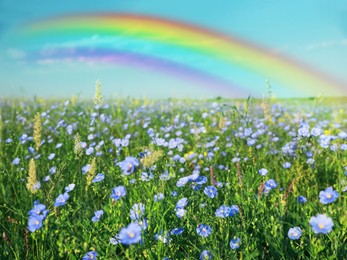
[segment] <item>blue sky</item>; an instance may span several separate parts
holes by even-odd
[[[117,64],[91,63],[65,64],[61,63],[46,65],[35,63],[21,62],[20,58],[21,52],[9,42],[12,32],[18,27],[36,19],[47,18],[59,15],[86,12],[121,12],[150,15],[193,24],[229,35],[266,48],[270,51],[289,57],[314,67],[338,79],[347,82],[347,35],[347,2],[342,0],[330,1],[315,0],[297,1],[255,0],[233,1],[228,0],[202,1],[191,0],[159,1],[155,0],[137,1],[130,0],[106,1],[45,1],[41,0],[31,1],[20,1],[0,0],[0,88],[1,96],[59,96],[64,97],[75,95],[86,97],[93,95],[95,81],[100,78],[105,96],[110,97],[126,96],[160,98],[165,97],[189,97],[200,98],[212,97],[224,94],[210,89],[202,88],[196,83],[169,74],[146,70],[136,67]],[[250,89],[256,88],[265,90],[266,78],[239,71],[235,83],[252,85]],[[274,93],[278,96],[287,96],[288,92],[282,91],[281,86],[273,84]]]

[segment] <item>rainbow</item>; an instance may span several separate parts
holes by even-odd
[[[118,59],[120,53],[138,62],[151,60],[152,65],[166,62],[172,68],[176,66],[182,75],[185,69],[187,76],[190,72],[195,79],[199,77],[209,79],[213,87],[213,79],[217,82],[219,78],[225,88],[229,87],[224,83],[228,81],[231,88],[236,86],[232,81],[243,73],[250,73],[266,79],[270,79],[274,85],[278,84],[288,93],[293,92],[302,95],[313,95],[319,93],[331,95],[345,95],[347,91],[346,83],[342,82],[327,75],[320,71],[286,57],[276,54],[257,45],[210,30],[189,24],[149,16],[117,13],[102,13],[98,14],[79,14],[63,16],[35,22],[21,28],[19,40],[32,48],[40,48],[48,44],[54,49],[74,47],[80,56],[83,50],[97,48],[105,61],[108,52],[118,53]],[[263,86],[250,86],[247,88],[243,86],[243,91],[254,91],[259,94],[263,92]],[[98,57],[98,51],[94,51],[94,58]],[[47,58],[48,54],[40,53]],[[96,48],[93,43],[98,43]],[[93,56],[89,52],[89,58]],[[110,60],[116,62],[116,58]]]

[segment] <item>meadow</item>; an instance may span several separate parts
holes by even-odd
[[[103,100],[99,92],[93,100],[81,101],[75,98],[60,100],[38,98],[29,100],[1,99],[0,156],[0,259],[310,259],[347,259],[347,103],[345,99],[275,99],[270,96],[260,99],[229,100],[220,98],[208,100],[173,99],[157,100],[127,98],[114,100]]]

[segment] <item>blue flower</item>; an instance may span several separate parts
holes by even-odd
[[[55,155],[56,154],[52,153],[48,156],[49,161],[50,160],[54,159]]]
[[[239,207],[235,205],[232,205],[230,208],[230,212],[229,216],[233,217],[234,216],[239,213]]]
[[[302,231],[300,227],[292,227],[294,228],[290,228],[288,232],[288,237],[292,240],[296,240],[300,238],[302,234]]]
[[[86,151],[86,155],[90,155],[94,152],[94,148],[93,147],[89,147]]]
[[[130,212],[130,218],[133,220],[137,220],[141,219],[144,214],[145,208],[144,204],[140,203],[136,204],[134,204],[131,209]]]
[[[67,200],[69,199],[69,195],[66,191],[64,194],[60,194],[56,199],[54,203],[54,206],[57,206],[55,207],[65,205]]]
[[[154,201],[156,202],[160,201],[164,199],[164,194],[160,193],[159,193],[155,195],[154,196]]]
[[[42,227],[42,222],[44,218],[42,215],[33,214],[29,216],[28,225],[28,229],[30,232],[34,232]]]
[[[301,204],[308,202],[307,201],[307,199],[303,196],[298,196],[297,201]]]
[[[183,233],[184,231],[184,229],[182,228],[175,228],[171,230],[170,233],[170,234],[175,235],[179,235]]]
[[[240,246],[240,238],[236,237],[238,238],[231,239],[230,244],[231,249],[232,249],[234,250],[239,248]]]
[[[291,167],[291,163],[289,162],[285,162],[283,165],[284,170],[285,169],[289,169]]]
[[[333,228],[334,224],[331,218],[324,214],[318,214],[314,217],[311,217],[309,223],[311,226],[314,232],[314,233],[318,234],[322,233],[323,234],[327,234],[332,231],[332,226]]]
[[[87,253],[83,256],[82,260],[92,260],[97,259],[97,253],[95,251],[91,251]]]
[[[104,212],[103,210],[99,210],[94,212],[94,216],[92,218],[92,222],[94,222],[99,221],[101,217],[104,213]]]
[[[56,168],[57,167],[53,166],[49,169],[49,173],[51,174],[55,174],[56,172]]]
[[[188,199],[185,197],[181,199],[176,203],[176,208],[184,208],[188,203]]]
[[[44,204],[37,204],[33,206],[35,207],[28,212],[28,213],[30,216],[33,215],[39,215],[41,214],[45,211],[46,207]]]
[[[204,192],[209,198],[213,198],[217,196],[217,189],[213,186],[207,186],[206,188],[205,186]]]
[[[327,187],[325,191],[320,191],[319,195],[320,201],[323,204],[328,204],[334,202],[339,196],[338,192],[332,189],[334,188],[331,187]]]
[[[16,157],[18,158],[15,158],[12,162],[12,164],[17,165],[20,163],[20,158]]]
[[[201,252],[199,259],[202,260],[207,260],[212,259],[213,255],[212,254],[209,250],[205,250]]]
[[[230,208],[224,205],[223,205],[217,209],[215,213],[216,217],[225,218],[229,216],[230,212]]]
[[[177,208],[175,209],[176,215],[179,219],[180,218],[184,217],[186,213],[186,210],[182,208]]]
[[[126,194],[126,188],[123,186],[119,186],[112,189],[112,195],[111,193],[110,197],[115,200],[119,200],[120,198],[125,196]]]
[[[204,224],[200,224],[196,229],[196,231],[200,236],[205,237],[209,236],[211,234],[212,230],[210,226]]]
[[[129,175],[134,172],[135,169],[138,165],[139,167],[139,162],[137,158],[133,157],[127,157],[121,162],[117,163],[117,164],[122,170],[124,175]]]
[[[265,176],[268,172],[268,170],[264,168],[260,169],[258,172],[261,176]]]
[[[141,239],[141,228],[138,224],[134,223],[130,223],[126,228],[122,228],[119,233],[118,237],[121,242],[121,243],[126,245],[138,243]]]
[[[277,187],[278,186],[275,180],[271,179],[270,179],[266,181],[265,184],[265,188],[270,190]]]
[[[92,181],[93,183],[102,181],[104,178],[104,174],[100,173],[96,175]]]
[[[74,191],[75,184],[72,183],[70,184],[66,187],[65,186],[65,191],[68,192],[72,191],[73,189]]]

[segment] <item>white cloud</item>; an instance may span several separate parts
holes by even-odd
[[[18,60],[23,59],[26,57],[26,53],[23,51],[18,49],[12,48],[10,48],[6,50],[7,57],[8,55],[10,58]]]

